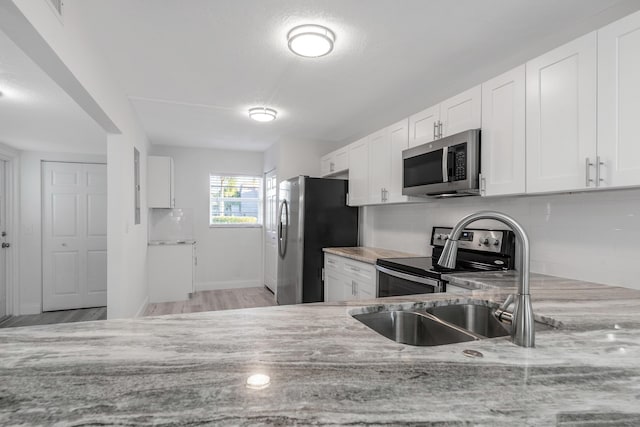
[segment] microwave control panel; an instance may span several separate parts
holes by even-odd
[[[448,158],[449,156],[449,176],[452,181],[462,181],[467,179],[467,160],[466,151],[467,145],[464,143],[449,147]]]

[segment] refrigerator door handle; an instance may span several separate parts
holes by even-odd
[[[278,235],[278,251],[281,258],[284,258],[287,248],[288,227],[289,223],[289,210],[287,201],[283,200],[280,206],[279,212]],[[283,223],[282,219],[284,213],[285,223]]]

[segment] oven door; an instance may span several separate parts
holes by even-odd
[[[396,271],[380,266],[376,266],[378,277],[378,297],[400,296],[405,295],[422,294],[442,292],[443,290],[442,282],[436,279],[420,277],[409,274]]]

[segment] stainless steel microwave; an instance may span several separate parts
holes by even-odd
[[[403,151],[403,195],[416,196],[452,196],[475,195],[479,194],[480,152],[480,128],[463,132],[420,145]]]

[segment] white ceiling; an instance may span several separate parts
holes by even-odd
[[[501,72],[603,23],[616,14],[628,13],[630,1],[612,0],[219,0],[67,0],[67,7],[77,7],[87,22],[87,28],[133,103],[152,144],[262,150],[280,139],[299,138],[346,142],[385,126]],[[303,23],[320,23],[336,31],[336,50],[328,56],[314,59],[297,57],[288,50],[285,38],[288,29]],[[278,109],[280,117],[273,123],[254,123],[247,118],[247,108],[264,105]]]
[[[101,154],[106,153],[106,133],[45,73],[19,48],[8,37],[4,32],[0,31],[0,90],[3,94],[0,98],[0,142],[21,150]]]

